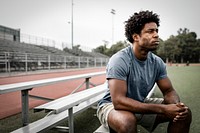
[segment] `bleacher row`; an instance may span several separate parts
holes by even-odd
[[[83,51],[80,49],[71,49],[65,48],[65,50],[61,50],[57,48],[41,45],[37,45],[25,43],[21,43],[16,41],[12,41],[3,39],[0,39],[0,72],[21,71],[30,71],[35,70],[46,69],[63,68],[61,69],[70,68],[74,68],[91,67],[102,66],[106,65],[107,62],[109,57],[100,53],[92,52],[87,52]]]

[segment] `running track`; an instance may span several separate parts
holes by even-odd
[[[103,71],[106,69],[104,68],[92,68],[90,69],[83,69],[67,71],[57,72],[38,74],[34,74],[21,76],[17,76],[0,78],[0,85],[14,83],[29,81],[52,78],[59,77],[89,73],[94,72]],[[85,81],[85,79],[81,79],[79,80],[74,80],[55,84],[36,88],[29,91],[29,94],[41,96],[55,99],[69,94],[71,92],[83,82]],[[18,91],[16,92],[8,93],[0,95],[0,119],[16,114],[20,112],[21,112],[21,93],[22,92]],[[91,82],[95,84],[101,84],[105,82],[105,75],[101,75],[103,76],[98,76],[90,79]],[[29,101],[29,107],[32,108],[41,104],[45,103],[45,101],[30,98]],[[85,89],[84,85],[80,90]]]

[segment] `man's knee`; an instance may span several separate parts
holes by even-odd
[[[124,112],[124,114],[120,116],[121,115],[116,116],[118,117],[117,119],[115,118],[111,120],[113,122],[108,122],[110,127],[114,129],[116,131],[122,133],[133,133],[137,131],[137,119],[134,114],[126,112],[125,114]]]
[[[190,109],[188,109],[188,114],[186,118],[186,121],[189,125],[192,121],[192,113]]]
[[[137,128],[137,123],[136,125],[137,121],[135,116],[133,117],[129,117],[125,119],[122,123],[122,125],[121,125],[119,130],[122,132],[127,133],[132,132],[130,133],[135,132],[136,132]]]
[[[176,122],[170,122],[168,128],[168,132],[173,133],[189,133],[191,121],[192,121],[192,114],[190,109],[188,109],[188,113],[184,120],[179,120]]]
[[[186,115],[184,120],[179,120],[178,119],[177,124],[179,124],[185,127],[190,127],[190,125],[192,121],[192,113],[190,109],[188,109],[188,114]]]

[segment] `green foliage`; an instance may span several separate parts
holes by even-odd
[[[158,55],[165,60],[168,60],[169,62],[180,63],[184,63],[189,62],[198,63],[200,60],[200,41],[196,39],[197,36],[195,32],[190,32],[187,28],[181,29],[181,27],[178,31],[178,35],[176,36],[170,36],[167,40],[160,44],[160,47],[157,52]]]
[[[93,50],[95,52],[97,52],[107,55],[106,53],[108,49],[106,44],[105,44],[101,46],[100,46]]]
[[[179,34],[175,36],[173,35],[171,35],[167,40],[163,41],[164,40],[160,39],[160,45],[158,50],[154,52],[156,54],[160,56],[163,60],[167,62],[182,63],[190,62],[191,63],[199,63],[200,61],[200,39],[197,39],[197,34],[194,32],[190,32],[189,29],[185,28],[184,29],[180,28],[177,32]],[[124,42],[120,41],[115,44],[114,44],[109,48],[107,48],[107,44],[105,44],[102,46],[97,47],[95,50],[96,51],[106,55],[111,56],[115,53],[123,48],[128,46],[129,45],[125,40]]]
[[[101,46],[100,46],[93,50],[93,51],[98,52],[104,54],[108,56],[112,56],[114,54],[118,51],[128,46],[129,45],[125,40],[124,42],[120,41],[118,42],[115,44],[114,44],[109,48],[107,48],[107,44],[105,44]]]

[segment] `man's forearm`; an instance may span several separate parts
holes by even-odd
[[[164,104],[170,104],[174,103],[175,104],[180,102],[180,99],[178,95],[174,89],[173,91],[171,91],[165,94],[164,97]]]
[[[160,104],[156,104],[142,103],[141,102],[125,97],[127,98],[121,98],[117,99],[117,101],[114,100],[113,102],[114,106],[115,109],[118,110],[125,110],[130,111],[134,113],[143,113],[147,114],[158,113],[163,113],[163,111],[164,105]]]

